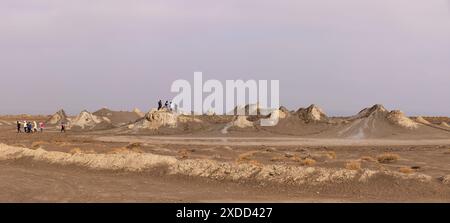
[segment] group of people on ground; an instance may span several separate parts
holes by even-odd
[[[25,121],[25,120],[21,122],[19,121],[17,121],[17,133],[22,133],[22,128],[24,133],[34,133],[38,132],[38,129],[41,133],[44,131],[45,125],[43,122],[39,122],[39,126],[38,123],[36,121],[30,122],[32,121]]]
[[[175,104],[171,102],[167,101],[165,102],[164,107],[162,102],[160,99],[158,102],[158,110],[164,109],[168,109],[170,111],[176,111],[177,109]]]
[[[36,121],[30,122],[32,121],[17,121],[17,133],[23,133],[21,132],[27,133],[31,133],[44,132],[45,127],[45,123],[43,122],[41,122],[37,123]],[[66,125],[63,121],[60,126],[60,131],[65,133],[66,131]]]

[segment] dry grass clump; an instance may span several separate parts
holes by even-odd
[[[354,161],[350,161],[346,163],[345,168],[349,170],[360,170],[361,168],[361,162],[356,160],[352,160]]]
[[[301,165],[306,166],[312,166],[316,164],[316,161],[315,160],[310,158],[305,158],[307,159],[302,159],[304,160],[300,161]]]
[[[399,155],[392,153],[385,153],[377,157],[378,162],[381,163],[392,163],[398,160],[400,157]]]
[[[135,153],[143,153],[145,152],[140,149],[136,148],[130,149],[126,147],[121,147],[117,148],[114,148],[107,153],[110,154],[118,154]]]
[[[142,147],[142,143],[137,142],[135,143],[130,143],[130,144],[125,147],[129,149],[134,149],[141,148]]]
[[[271,158],[270,161],[275,162],[279,162],[284,160],[286,158],[283,156],[275,156]]]
[[[316,164],[317,162],[317,161],[311,158],[302,158],[296,155],[295,156],[291,158],[291,160],[297,162],[301,164],[299,165],[306,166],[312,166]]]
[[[303,159],[297,155],[294,155],[291,159],[292,161],[297,162],[301,162]]]
[[[240,163],[243,162],[247,162],[251,160],[252,160],[252,156],[257,152],[255,151],[249,151],[251,152],[246,152],[239,155],[236,161],[236,162]]]
[[[31,146],[33,148],[37,148],[42,147],[42,145],[48,144],[48,142],[42,141],[36,141],[32,143]]]
[[[187,149],[182,149],[177,152],[177,157],[180,159],[187,159],[189,156],[191,152]]]
[[[400,169],[399,167],[399,172],[406,174],[411,174],[415,172],[415,170],[409,167],[401,167]]]
[[[264,167],[262,166],[264,165],[257,160],[251,160],[246,163],[253,165],[254,166],[260,167]]]
[[[450,155],[450,149],[448,149],[448,150],[444,152],[444,154],[449,155]]]
[[[73,155],[76,154],[95,154],[98,153],[93,150],[82,150],[81,148],[77,147],[76,147],[72,149],[68,152]]]
[[[327,158],[332,159],[336,159],[337,157],[336,152],[332,151],[328,151],[326,154]]]
[[[375,162],[378,161],[374,158],[370,156],[363,156],[359,159],[362,161],[369,162]]]

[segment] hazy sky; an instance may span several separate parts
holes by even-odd
[[[281,1],[251,0],[195,1],[145,0],[0,0],[0,113],[52,113],[62,107],[74,114],[85,108],[93,111],[103,106],[124,111],[136,107],[146,110],[154,106],[159,98],[170,98],[170,84],[178,78],[192,80],[194,71],[202,71],[207,79],[279,79],[281,87],[281,103],[292,109],[314,103],[320,105],[327,113],[337,115],[352,114],[372,104],[381,103],[390,109],[401,109],[409,114],[450,115],[450,0],[285,0]]]

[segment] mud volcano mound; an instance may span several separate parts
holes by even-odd
[[[145,117],[139,119],[135,122],[129,125],[122,130],[125,132],[136,133],[143,132],[141,133],[160,134],[178,134],[189,133],[195,131],[202,130],[208,127],[208,123],[205,122],[195,116],[189,115],[181,115],[170,111],[166,109],[157,110],[153,109],[144,116]]]
[[[412,137],[417,138],[426,137],[437,138],[448,137],[447,134],[434,128],[427,126],[423,120],[414,121],[408,117],[402,112],[398,110],[390,111],[390,112],[383,106],[378,104],[364,109],[356,115],[349,118],[347,123],[337,128],[337,134],[333,137],[341,138],[341,137],[358,139],[373,138],[407,138]]]
[[[114,126],[118,127],[121,126],[132,123],[141,118],[142,118],[138,112],[132,111],[133,112],[125,111],[116,111],[110,110],[106,108],[103,108],[93,113],[93,115],[109,122]]]
[[[114,128],[114,126],[108,118],[104,117],[100,117],[93,114],[86,110],[83,110],[82,112],[71,121],[70,128],[72,130],[78,131],[85,130],[100,130]]]
[[[297,110],[296,115],[302,120],[308,123],[311,122],[324,121],[328,121],[329,118],[328,117],[321,108],[317,106],[314,104],[313,104],[306,108],[301,108]]]
[[[69,123],[70,121],[66,113],[63,109],[61,109],[51,116],[46,122],[47,125],[58,125],[62,123]]]

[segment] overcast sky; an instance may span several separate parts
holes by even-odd
[[[205,79],[279,79],[281,87],[281,103],[292,109],[314,103],[320,105],[328,113],[334,115],[354,114],[364,107],[380,102],[390,109],[400,109],[411,115],[450,115],[450,0],[284,0],[227,0],[219,1],[121,0],[0,0],[0,113],[52,113],[61,107],[74,114],[85,108],[93,111],[103,106],[119,110],[128,110],[138,107],[145,111],[155,106],[157,100],[172,97],[170,86],[173,81],[180,78],[192,80],[194,71],[203,71]]]

